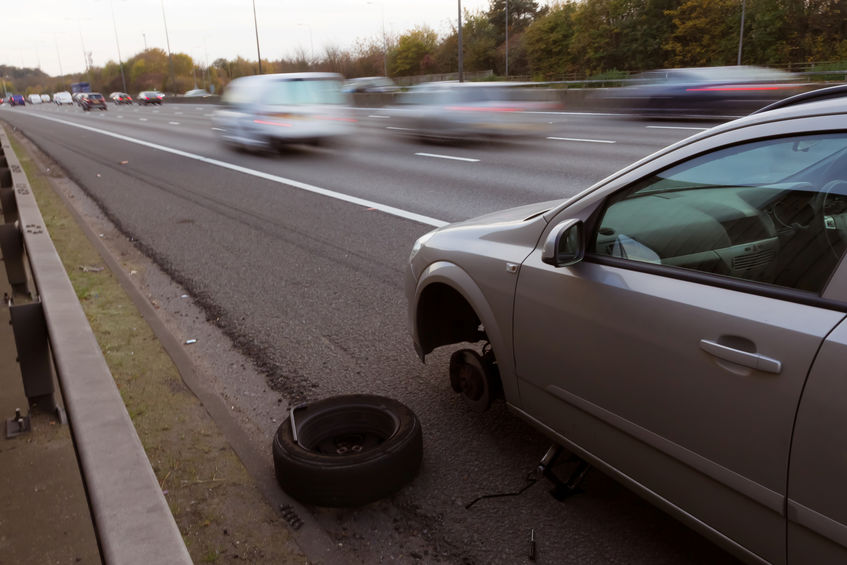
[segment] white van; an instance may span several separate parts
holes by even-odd
[[[350,100],[342,91],[344,79],[341,74],[308,72],[248,76],[235,79],[226,87],[221,100],[222,107],[213,114],[213,127],[224,143],[250,149],[279,149],[288,143],[309,143],[318,144],[330,139],[335,139],[351,134],[354,130],[355,121],[349,114]]]
[[[74,101],[70,93],[66,91],[61,91],[53,94],[53,101],[56,105],[60,106],[66,104],[73,105]]]
[[[40,94],[30,94],[28,97],[28,102],[31,104],[40,104],[42,103],[42,99]]]

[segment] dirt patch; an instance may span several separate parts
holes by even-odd
[[[278,511],[270,506],[237,456],[202,404],[184,384],[176,367],[156,336],[75,220],[51,186],[54,181],[64,177],[60,169],[41,155],[28,141],[16,132],[9,132],[14,148],[26,172],[46,225],[108,364],[190,553],[195,563],[212,563],[241,561],[256,564],[309,563],[294,541],[288,525]],[[143,265],[125,264],[129,272],[142,271]],[[119,259],[123,262],[131,261],[128,255]]]

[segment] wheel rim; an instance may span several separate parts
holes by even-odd
[[[298,442],[304,449],[324,455],[336,457],[349,457],[367,453],[379,447],[396,433],[399,423],[390,413],[363,407],[352,410],[339,410],[316,414],[303,420],[297,424]]]

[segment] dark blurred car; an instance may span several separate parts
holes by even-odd
[[[129,104],[133,104],[133,99],[129,94],[121,92],[112,92],[109,97],[116,105]]]
[[[25,106],[26,102],[24,96],[19,94],[9,95],[8,102],[10,106]]]
[[[645,72],[635,77],[631,86],[611,90],[604,98],[624,110],[650,116],[675,115],[702,116],[733,116],[744,115],[797,92],[803,87],[795,75],[780,70],[751,66],[718,67],[662,69]]]
[[[93,109],[107,110],[106,101],[102,94],[94,92],[89,93],[82,93],[78,100],[80,107],[85,111],[89,111]]]
[[[397,97],[397,104],[388,109],[395,130],[425,139],[470,140],[500,138],[530,134],[546,127],[548,122],[536,119],[528,113],[553,109],[557,106],[552,103],[533,100],[535,93],[515,83],[493,82],[434,82],[417,85]]]
[[[376,76],[374,77],[361,77],[350,79],[346,81],[342,90],[346,93],[378,93],[395,92],[399,90],[396,84],[388,77]]]
[[[165,96],[163,93],[156,91],[142,91],[136,98],[136,102],[140,105],[148,105],[150,104],[161,105],[163,100]]]

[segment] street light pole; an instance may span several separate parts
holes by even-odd
[[[385,29],[384,2],[379,3],[381,9],[382,27],[383,49],[384,76],[388,77],[387,56],[387,37],[385,31]],[[369,1],[366,3],[372,5],[377,2]]]
[[[57,56],[59,68],[59,76],[64,76],[63,70],[62,67],[61,58],[59,49],[58,42],[56,35],[54,33],[54,41],[56,49]]]
[[[458,70],[458,78],[459,82],[463,82],[463,57],[462,34],[462,17],[461,0],[458,0]]]
[[[509,4],[508,0],[506,0],[505,5],[505,75],[507,79],[509,75]]]
[[[174,93],[176,92],[176,85],[175,81],[173,60],[169,41],[169,37],[166,20],[164,5],[164,0],[161,0],[161,6],[162,10],[163,22],[166,38],[166,43],[168,52],[169,62],[169,67],[171,83],[171,87]]]
[[[739,36],[739,41],[737,61],[737,65],[741,65],[743,38],[745,18],[746,4],[746,0],[742,0],[742,8],[740,29]]]
[[[310,69],[314,59],[313,38],[312,29],[311,25],[302,22],[297,24],[298,27],[305,27],[308,29],[310,40],[310,47],[309,60],[308,64]]]
[[[118,35],[115,18],[114,11],[113,1],[110,0],[110,5],[112,17],[115,36],[116,44],[118,55],[122,81],[123,91],[126,92],[127,88],[123,66],[122,59],[119,46]]]
[[[256,38],[257,50],[258,64],[259,74],[262,74],[262,62],[260,52],[258,30],[256,12],[255,4],[255,0],[252,0],[253,11],[254,19],[254,25]]]

